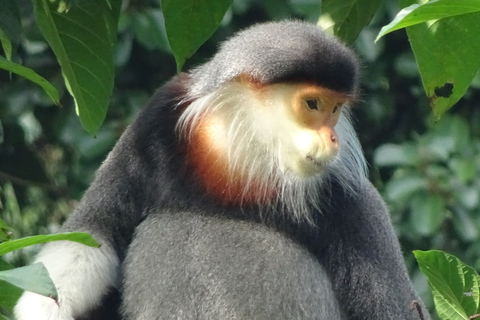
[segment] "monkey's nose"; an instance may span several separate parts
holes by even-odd
[[[329,152],[335,153],[338,151],[339,147],[339,138],[336,132],[331,127],[325,126],[318,130],[318,133],[323,142],[327,148]]]

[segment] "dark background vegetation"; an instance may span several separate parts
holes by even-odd
[[[426,279],[418,272],[411,250],[442,249],[455,255],[478,270],[480,266],[480,122],[478,103],[480,98],[480,77],[476,77],[468,93],[436,124],[433,118],[404,29],[383,37],[377,44],[373,42],[381,27],[391,21],[399,9],[396,1],[387,1],[353,46],[362,61],[362,99],[355,107],[356,127],[370,167],[370,177],[387,201],[414,281],[420,292],[426,291]],[[14,229],[14,238],[56,232],[92,180],[94,173],[127,125],[156,89],[176,73],[176,65],[168,46],[158,1],[132,0],[122,10],[115,59],[116,69],[115,88],[106,120],[96,137],[89,135],[81,126],[75,113],[72,99],[65,89],[60,68],[35,23],[30,2],[23,0],[22,11],[24,33],[16,55],[16,61],[33,69],[53,83],[62,93],[62,107],[54,106],[41,88],[22,78],[0,70],[0,180],[1,218]],[[238,30],[259,22],[292,18],[304,19],[316,22],[320,12],[320,3],[316,0],[236,0],[213,37],[204,44],[184,68],[184,71],[209,59],[216,50],[218,43]],[[7,259],[18,266],[29,262],[36,247],[10,253]]]

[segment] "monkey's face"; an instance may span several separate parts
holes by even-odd
[[[307,210],[307,203],[316,197],[323,173],[338,171],[337,176],[348,175],[348,171],[333,169],[337,163],[350,163],[345,161],[356,161],[355,157],[350,158],[348,151],[340,161],[333,161],[341,157],[340,137],[349,137],[353,132],[342,108],[349,101],[346,95],[309,84],[275,84],[271,85],[259,84],[247,78],[229,82],[219,89],[205,96],[194,99],[184,111],[177,126],[178,132],[188,140],[188,161],[193,171],[193,175],[206,192],[226,203],[253,203],[264,204],[279,198],[292,204],[292,211]],[[346,150],[355,146],[346,142]]]
[[[341,114],[342,107],[347,101],[346,96],[330,90],[316,86],[304,84],[278,84],[265,88],[265,107],[271,109],[271,120],[278,124],[272,130],[271,135],[277,137],[279,147],[280,165],[286,170],[290,171],[299,176],[308,177],[314,176],[324,171],[331,161],[337,156],[341,142],[335,128]]]

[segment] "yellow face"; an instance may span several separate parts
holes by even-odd
[[[326,165],[334,159],[338,153],[341,143],[335,129],[337,123],[341,115],[341,108],[348,103],[348,97],[343,94],[317,86],[306,84],[277,84],[264,88],[264,95],[265,101],[270,110],[273,117],[280,124],[277,134],[281,148],[282,157],[285,168],[301,176],[312,176],[322,172]]]

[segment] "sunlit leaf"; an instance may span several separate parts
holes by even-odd
[[[379,40],[384,35],[396,30],[428,21],[451,17],[480,11],[480,0],[434,0],[421,4],[415,4],[401,10],[392,22],[382,28],[375,41]]]
[[[46,0],[34,0],[36,20],[41,30],[54,52],[61,66],[67,87],[74,98],[78,115],[83,125],[87,131],[93,134],[98,130],[105,117],[113,87],[114,72],[113,57],[113,48],[115,41],[119,12],[121,4],[121,0],[101,1],[81,1],[74,3],[68,11],[58,12],[56,4]]]
[[[40,235],[22,238],[20,239],[8,241],[0,244],[0,256],[12,251],[25,247],[32,245],[62,240],[67,240],[76,242],[84,244],[91,247],[98,247],[100,246],[96,240],[90,235],[86,233],[74,232],[70,233],[66,233],[51,235]]]
[[[426,275],[433,294],[437,313],[442,320],[468,320],[470,316],[478,313],[480,297],[479,288],[480,277],[474,269],[464,264],[458,258],[441,251],[433,250],[431,251],[414,251],[415,256],[419,264],[421,271]]]

